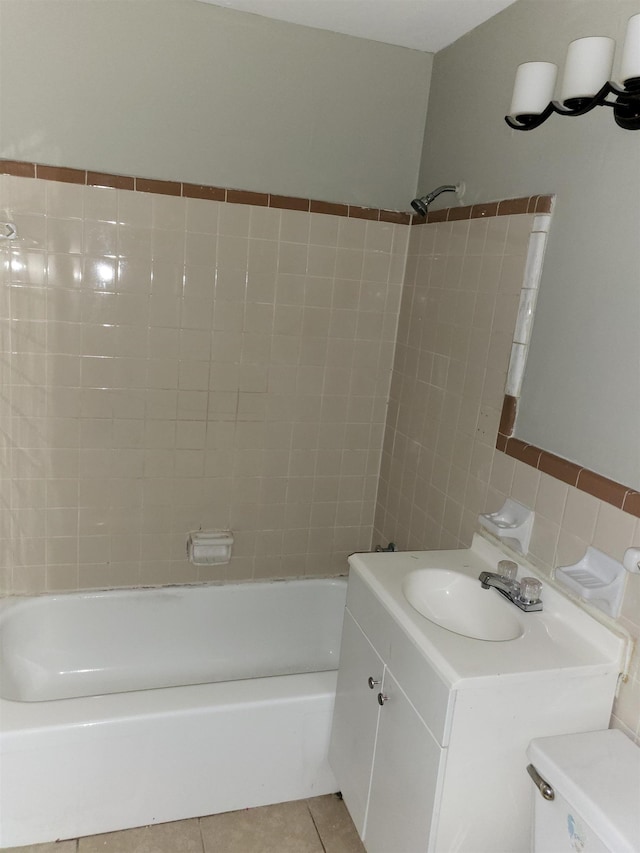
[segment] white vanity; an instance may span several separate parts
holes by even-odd
[[[470,550],[362,554],[352,555],[329,759],[350,813],[369,853],[519,853],[530,849],[530,783],[525,769],[527,745],[535,737],[608,728],[618,674],[623,670],[626,641],[543,581],[543,611],[522,612],[493,589],[483,590],[475,608],[490,602],[492,616],[486,624],[519,621],[519,627],[506,633],[516,638],[501,641],[479,640],[443,628],[418,613],[408,602],[402,587],[408,575],[419,569],[449,570],[477,579],[481,571],[493,571],[506,554],[477,534]],[[462,613],[474,603],[463,596],[457,603]],[[533,573],[520,565],[518,575]]]

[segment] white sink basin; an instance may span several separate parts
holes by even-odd
[[[446,569],[431,568],[415,570],[405,576],[402,583],[403,594],[411,606],[430,621],[454,633],[474,639],[492,641],[507,641],[523,636],[524,630],[515,608],[493,590],[482,589],[479,581],[461,573]]]

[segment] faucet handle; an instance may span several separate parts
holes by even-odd
[[[497,571],[500,576],[509,580],[515,580],[516,578],[518,566],[516,562],[509,560],[500,560],[497,565]]]
[[[542,587],[542,584],[537,578],[525,577],[520,581],[520,600],[527,604],[532,604],[539,601]]]

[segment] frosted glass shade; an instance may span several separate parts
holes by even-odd
[[[615,48],[615,40],[605,37],[589,37],[572,41],[568,48],[563,79],[561,88],[560,99],[563,104],[574,99],[590,99],[610,80]]]
[[[517,69],[511,105],[509,115],[516,117],[520,115],[538,115],[543,112],[552,99],[557,75],[557,67],[554,63],[542,62],[528,62],[519,65]]]
[[[636,78],[640,78],[640,13],[630,17],[627,27],[621,60],[620,77],[623,82]]]

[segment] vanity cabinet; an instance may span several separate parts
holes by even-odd
[[[435,800],[442,750],[391,673],[348,611],[346,611],[330,755],[330,760],[356,828],[370,853],[415,853],[425,849],[432,821],[430,804]]]
[[[343,797],[348,804],[349,811],[360,836],[363,837],[367,810],[370,782],[380,707],[376,692],[381,691],[385,666],[347,609],[343,625],[340,664],[337,683],[330,750],[330,763],[340,782]]]
[[[379,712],[378,727],[371,780],[365,838],[369,853],[412,853],[426,849],[434,818],[433,809],[436,799],[438,778],[444,752],[429,731],[387,668],[383,683],[383,695],[387,697]]]
[[[394,623],[358,579],[351,580],[344,620],[339,670],[329,758],[351,816],[368,853],[418,853],[430,850],[429,838],[435,831],[435,810],[446,752],[425,719],[442,735],[447,717],[449,693],[433,671],[427,673],[424,661],[416,658],[409,641],[394,629]],[[354,613],[368,629],[369,637],[355,618]],[[392,660],[396,660],[400,673],[391,670]],[[402,684],[409,682],[409,695]]]
[[[546,648],[543,662],[535,672],[505,672],[510,653],[503,643],[483,643],[468,674],[459,674],[473,652],[471,642],[434,626],[409,608],[399,596],[404,568],[389,570],[377,559],[378,574],[361,567],[366,558],[360,554],[352,563],[347,596],[329,758],[346,805],[368,853],[524,853],[529,850],[531,789],[526,770],[526,748],[533,737],[607,728],[616,680],[617,662],[594,655],[589,663],[580,646],[563,651],[569,664],[561,666],[558,653]],[[447,652],[455,667],[433,653],[438,665],[430,657],[431,639]],[[411,619],[427,639],[423,643],[420,633],[405,627]],[[397,555],[411,570],[411,555]],[[540,636],[550,636],[542,622]]]

